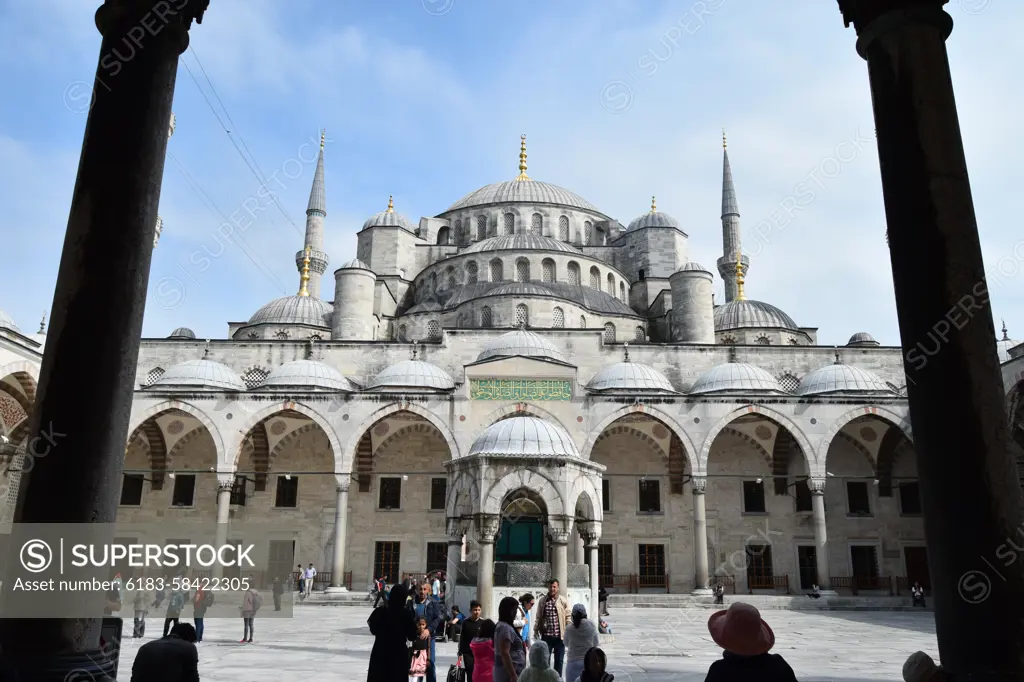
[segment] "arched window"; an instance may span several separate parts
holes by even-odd
[[[279,340],[286,340],[290,337],[288,331],[280,331],[276,333],[275,338]]]
[[[515,215],[511,213],[507,213],[503,215],[504,235],[511,235],[515,234]]]
[[[615,280],[613,275],[610,272],[607,276],[607,292],[609,295],[614,297],[615,293]]]
[[[564,242],[568,242],[570,238],[569,235],[569,222],[568,217],[563,215],[559,219],[559,228],[558,239]]]
[[[600,280],[600,274],[598,269],[596,266],[592,266],[590,270],[590,287],[596,289],[600,291],[601,287]]]
[[[640,269],[638,273],[638,277],[639,281],[645,281],[645,271],[644,269]]]
[[[584,245],[592,245],[594,241],[593,225],[590,221],[586,221],[584,225]]]
[[[565,324],[564,310],[560,307],[555,307],[552,312],[552,327],[557,328],[564,328]]]
[[[525,327],[529,326],[529,316],[527,304],[518,304],[516,307],[516,327]]]
[[[800,382],[799,379],[789,372],[786,372],[778,377],[778,382],[783,389],[789,392],[794,392],[798,387]]]
[[[487,216],[477,216],[477,240],[481,241],[487,238]]]
[[[478,264],[474,261],[467,264],[466,269],[466,280],[467,284],[473,284],[477,283],[478,279]]]
[[[503,281],[503,265],[501,260],[496,258],[490,262],[490,280],[493,282],[498,282]]]
[[[520,258],[516,260],[515,269],[515,281],[520,282],[530,282],[530,266],[529,261],[525,258]]]
[[[619,297],[622,302],[626,303],[626,291],[624,283],[620,281],[619,286]]]
[[[567,267],[568,279],[568,284],[575,286],[580,286],[581,282],[580,277],[580,267],[578,263],[574,262],[570,262]]]
[[[397,340],[403,342],[407,341],[407,325],[403,324],[399,326],[398,331]]]
[[[767,336],[763,336],[756,337],[756,344],[761,345],[770,345],[771,341]]]
[[[456,273],[454,267],[448,267],[446,271],[446,280],[447,288],[450,289],[455,288],[456,284]]]
[[[148,386],[158,380],[165,372],[164,368],[156,367],[150,371],[147,375],[145,379],[142,383],[144,386]]]
[[[646,341],[646,334],[643,326],[637,326],[635,330],[635,341]]]
[[[554,260],[549,258],[542,261],[542,281],[546,283],[553,283],[556,279],[556,268]]]
[[[614,324],[609,322],[604,325],[604,343],[614,343],[616,340],[616,330]]]
[[[243,375],[242,379],[247,388],[251,390],[263,384],[270,372],[258,367],[249,370]]]
[[[427,326],[427,331],[428,339],[433,340],[437,340],[441,338],[441,328],[440,323],[436,320],[429,320]]]
[[[455,225],[454,231],[455,235],[455,243],[461,246],[464,242],[464,236],[462,224],[462,220],[456,220]]]
[[[492,312],[490,307],[484,306],[480,312],[480,326],[484,328],[490,328],[492,325]]]
[[[736,345],[737,342],[734,336],[725,336],[722,340],[723,345]]]
[[[580,328],[582,329],[586,329],[587,327],[587,321],[585,316],[581,316],[580,319]]]
[[[450,240],[448,227],[441,227],[438,232],[437,239],[437,245],[448,245]]]
[[[534,213],[531,218],[531,224],[530,231],[532,235],[542,236],[543,232],[543,219],[540,213]]]
[[[431,274],[430,279],[429,293],[432,294],[437,291],[437,272]]]

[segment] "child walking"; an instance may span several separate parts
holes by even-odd
[[[430,640],[417,637],[411,645],[411,658],[409,674],[410,682],[425,682],[428,667],[430,650],[429,645]],[[419,618],[417,622],[417,635],[421,635],[427,628],[427,623],[426,618]]]

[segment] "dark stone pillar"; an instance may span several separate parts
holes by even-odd
[[[199,21],[210,0],[107,0],[95,15],[103,40],[52,308],[52,314],[33,415],[29,450],[15,520],[24,523],[109,523],[115,520],[148,281],[178,58],[188,44],[188,31],[193,20]],[[4,658],[19,671],[23,682],[63,681],[72,669],[100,681],[110,669],[110,658],[99,652],[100,618],[88,619],[6,620],[1,633]]]
[[[919,473],[941,663],[956,680],[1024,679],[1024,559],[1017,557],[1007,566],[1007,540],[1019,543],[1024,508],[1015,465],[1009,454],[1009,440],[991,309],[945,44],[953,21],[941,8],[947,0],[838,0],[846,22],[857,28],[857,52],[867,60],[876,125],[889,243]]]

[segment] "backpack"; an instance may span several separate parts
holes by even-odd
[[[253,610],[254,613],[259,610],[262,605],[262,597],[259,593],[255,593],[252,600]]]
[[[180,612],[184,605],[184,597],[179,591],[175,591],[172,595],[167,609],[172,612]]]

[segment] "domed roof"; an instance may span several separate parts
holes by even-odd
[[[588,390],[595,391],[613,391],[620,390],[654,392],[676,392],[670,381],[661,372],[645,364],[626,361],[611,366],[601,370],[591,380],[587,386]]]
[[[786,392],[772,375],[760,368],[750,364],[730,362],[715,367],[702,375],[697,379],[689,390],[689,394],[730,393],[762,393],[785,394]]]
[[[568,243],[551,238],[530,234],[516,234],[512,235],[493,237],[477,242],[462,250],[461,254],[506,250],[543,250],[570,253],[581,255],[583,251]]]
[[[405,360],[397,363],[386,368],[374,377],[366,387],[367,390],[394,389],[440,390],[450,390],[454,388],[454,381],[446,371],[428,362],[416,360]]]
[[[411,232],[415,229],[409,221],[401,214],[394,211],[392,199],[389,196],[389,203],[387,209],[371,217],[365,221],[361,229],[365,229],[378,226],[399,227]]]
[[[536,333],[522,329],[518,329],[511,332],[506,333],[486,343],[483,349],[477,358],[477,362],[499,357],[515,356],[554,359],[565,363],[565,357],[562,351],[552,343]]]
[[[859,394],[894,394],[893,390],[880,378],[871,372],[855,367],[836,363],[815,370],[802,378],[795,393],[802,396],[819,395],[844,394],[854,393]]]
[[[710,273],[710,271],[699,264],[691,261],[686,263],[676,271],[679,272],[701,272]]]
[[[2,310],[0,310],[0,329],[7,329],[20,333],[22,331],[18,328],[13,319]]]
[[[245,391],[246,387],[237,374],[224,364],[206,359],[200,359],[183,362],[172,366],[154,382],[146,386],[147,389],[158,388],[182,388],[216,390]]]
[[[444,310],[452,310],[469,301],[492,296],[541,296],[562,299],[592,312],[636,318],[638,314],[621,300],[600,290],[585,286],[573,285],[566,282],[508,282],[504,283],[478,282],[478,283],[459,286],[440,294]],[[421,303],[414,308],[419,313],[428,309],[418,307],[426,303]]]
[[[310,296],[301,296],[295,295],[277,299],[263,306],[249,320],[248,325],[263,324],[300,324],[326,328],[330,326],[330,317],[333,312],[332,306],[323,300]]]
[[[473,207],[512,203],[549,204],[579,209],[603,215],[596,207],[575,193],[553,184],[532,180],[513,180],[486,185],[468,194],[450,206],[444,213],[448,213]]]
[[[714,311],[715,331],[721,331],[742,328],[779,328],[791,330],[799,330],[794,320],[780,309],[770,304],[753,300],[744,299],[732,301],[716,307]]]
[[[197,339],[194,331],[186,327],[178,327],[166,338],[171,339]]]
[[[580,452],[569,434],[562,428],[535,417],[519,416],[501,420],[490,426],[476,439],[471,447],[469,455],[546,456],[567,456],[580,457]]]
[[[653,210],[636,218],[628,224],[627,231],[631,231],[644,228],[655,227],[661,227],[680,228],[679,222],[673,217],[666,213]]]
[[[369,266],[362,261],[358,259],[353,259],[340,266],[341,267],[337,269],[359,269],[372,270]]]
[[[283,364],[273,369],[259,388],[299,388],[329,391],[354,391],[352,384],[336,369],[322,362],[310,360],[298,360]]]
[[[1010,360],[1011,358],[1009,351],[1024,342],[1008,338],[1008,331],[1004,321],[1002,329],[1002,338],[997,341],[997,348],[998,362],[1001,364]],[[0,311],[0,316],[2,316],[2,311]],[[3,323],[0,323],[0,327],[2,327]]]
[[[859,332],[852,335],[846,345],[849,346],[878,346],[879,344],[873,337],[872,335],[866,332]]]

